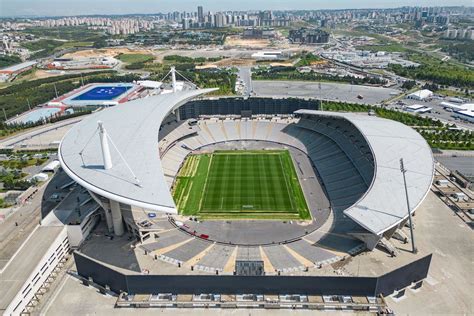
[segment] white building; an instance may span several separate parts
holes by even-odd
[[[461,111],[457,111],[453,112],[453,117],[457,117],[461,119],[469,122],[474,123],[474,111],[470,110],[459,110]]]
[[[280,51],[261,51],[252,54],[251,57],[258,60],[278,60],[283,59],[283,53]]]
[[[457,104],[453,104],[448,102],[441,102],[440,105],[441,106],[445,109],[450,109],[454,111],[474,111],[474,103]]]
[[[415,105],[408,106],[404,109],[408,112],[415,113],[424,113],[429,112],[433,109],[432,108],[424,106],[424,105],[415,104]]]
[[[41,181],[39,182],[47,181],[49,178],[48,174],[42,172],[37,174],[32,177],[32,180]]]
[[[162,82],[149,80],[143,80],[141,81],[137,81],[136,84],[143,87],[150,89],[160,89],[163,84]]]
[[[432,97],[433,96],[433,92],[429,90],[425,89],[423,89],[410,94],[406,97],[409,99],[420,100],[420,101],[425,100]]]
[[[42,168],[42,172],[52,172],[54,173],[60,166],[60,162],[57,160],[53,160],[44,167]]]

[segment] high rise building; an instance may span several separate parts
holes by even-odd
[[[220,12],[215,15],[215,27],[216,27],[220,28],[225,26],[226,24],[226,17],[222,12],[221,14]]]
[[[199,23],[203,23],[204,21],[203,7],[202,6],[198,6],[198,21]]]

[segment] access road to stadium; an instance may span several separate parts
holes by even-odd
[[[0,224],[0,271],[4,267],[38,224],[40,220],[58,204],[58,201],[54,201],[48,198],[54,193],[60,193],[63,197],[68,190],[57,189],[72,180],[63,172],[59,171],[52,179],[39,188],[37,192],[30,201],[18,208]],[[66,120],[33,128],[32,129],[6,138],[0,141],[0,149],[11,148],[31,149],[51,148],[50,142],[54,140],[59,141],[72,126],[83,119],[83,117],[76,118]]]
[[[253,90],[257,96],[264,97],[304,97],[321,98],[327,100],[365,104],[378,104],[396,94],[401,94],[399,90],[389,88],[365,86],[361,85],[354,85],[339,83],[321,82],[289,81],[279,81],[253,80],[252,83]],[[358,95],[364,96],[359,100]]]
[[[48,198],[54,193],[64,196],[69,192],[58,188],[71,181],[69,177],[63,172],[59,172],[50,181],[38,189],[38,191],[33,197],[31,201],[20,207],[11,215],[2,222],[0,222],[0,272],[38,224],[40,220],[54,208],[59,202]]]
[[[252,81],[251,69],[250,65],[245,67],[239,67],[238,76],[243,82],[245,87],[243,95],[247,96],[251,95],[251,94],[253,90]]]

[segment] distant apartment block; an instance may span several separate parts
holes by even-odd
[[[318,29],[301,28],[297,30],[290,30],[289,36],[289,40],[293,43],[308,44],[315,44],[326,43],[329,41],[330,35],[328,32]]]
[[[243,38],[250,39],[266,39],[273,38],[275,37],[275,33],[274,29],[270,28],[263,29],[255,28],[248,28],[243,31]]]

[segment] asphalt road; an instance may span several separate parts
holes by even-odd
[[[14,146],[18,146],[22,142],[31,138],[48,132],[59,128],[64,126],[74,124],[82,120],[85,116],[77,117],[58,122],[52,124],[48,124],[39,126],[27,131],[19,133],[20,134],[10,136],[0,141],[0,149]]]
[[[248,96],[251,94],[253,88],[252,87],[251,68],[252,67],[239,67],[238,77],[243,81],[245,86],[243,95]]]
[[[56,188],[66,183],[71,179],[63,172],[59,172],[51,181],[40,187],[32,199],[16,210],[15,212],[0,223],[0,270],[5,265],[34,229],[39,223],[42,217],[51,211],[59,202],[48,199],[52,194],[59,190]]]
[[[474,177],[474,156],[442,156],[436,155],[435,158],[438,161],[449,169],[452,170],[457,170],[466,176],[470,177]]]

